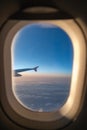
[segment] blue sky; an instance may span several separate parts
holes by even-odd
[[[20,30],[18,31],[13,40],[15,41],[13,47],[14,45],[13,51],[12,53],[14,57],[13,58],[14,60],[13,69],[29,68],[37,66],[39,66],[39,67],[38,71],[42,73],[60,73],[71,74],[72,70],[73,60],[73,49],[71,41],[68,35],[61,29],[54,25],[50,24],[41,23],[37,23],[35,24],[31,24],[24,27]],[[32,73],[31,71],[30,73]]]

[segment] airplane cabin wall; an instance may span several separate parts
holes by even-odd
[[[57,6],[61,9],[65,11],[70,13],[70,14],[76,18],[79,23],[81,27],[83,32],[84,32],[86,39],[87,41],[87,2],[83,1],[85,0],[80,1],[72,0],[53,0],[54,5],[56,2],[56,6]],[[12,0],[4,1],[6,0],[1,0],[0,3],[0,28],[2,28],[2,26],[10,16],[19,10],[23,5],[23,3],[25,3],[29,0]],[[63,129],[64,130],[81,130],[79,129],[87,130],[87,90],[86,88],[85,90],[85,94],[84,98],[83,105],[81,103],[81,111],[79,115],[75,121]],[[4,113],[1,112],[1,108],[0,111],[0,113],[3,113],[1,114],[0,115],[0,124],[3,124],[3,128],[5,127],[7,129],[5,126],[5,124],[14,130],[16,129],[18,130],[21,128],[17,126],[16,126],[5,117]],[[85,83],[87,89],[87,79],[87,78],[86,76]],[[21,130],[24,130],[22,127]],[[37,0],[38,3],[39,0]],[[78,92],[80,91],[78,90],[77,90]],[[1,52],[0,54],[1,56]]]

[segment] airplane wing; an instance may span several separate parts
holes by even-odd
[[[14,76],[21,76],[23,75],[19,74],[21,72],[33,70],[34,70],[36,73],[39,66],[37,66],[33,68],[29,68],[19,69],[15,69],[14,72]]]
[[[36,73],[39,66],[37,66],[33,68],[35,72],[36,70]]]

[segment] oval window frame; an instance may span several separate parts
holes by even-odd
[[[63,127],[63,126],[67,125],[67,123],[71,122],[77,114],[80,104],[82,96],[84,80],[85,75],[86,61],[86,48],[85,39],[83,34],[81,30],[74,20],[70,19],[71,20],[32,20],[26,21],[9,20],[4,27],[1,33],[2,38],[1,39],[1,44],[3,44],[3,49],[4,69],[4,78],[5,84],[2,89],[1,99],[3,108],[9,117],[15,122],[21,125],[21,122],[24,127],[29,128],[46,129],[46,128],[50,129],[54,129]],[[12,87],[12,83],[11,74],[12,76],[11,67],[11,59],[12,61],[11,54],[11,45],[13,38],[18,30],[19,30],[24,26],[28,24],[35,23],[39,23],[37,22],[44,23],[50,23],[56,25],[62,29],[67,33],[71,40],[73,44],[74,52],[74,58],[72,74],[71,87],[69,96],[67,101],[58,111],[50,112],[34,112],[27,109],[20,104],[16,99],[13,93]],[[79,88],[79,92],[77,95],[77,91]],[[3,95],[5,95],[4,99],[3,96]],[[75,107],[72,106],[76,105],[75,106]],[[4,33],[4,37],[3,35]],[[9,73],[9,77],[8,75]]]

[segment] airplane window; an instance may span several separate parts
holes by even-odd
[[[12,82],[14,95],[15,95],[17,99],[22,105],[30,110],[34,111],[43,112],[49,112],[54,111],[60,108],[66,101],[69,95],[71,83],[72,70],[73,64],[73,46],[70,38],[66,32],[64,30],[57,26],[53,24],[39,23],[32,23],[34,24],[29,24],[20,29],[15,35],[12,42]]]

